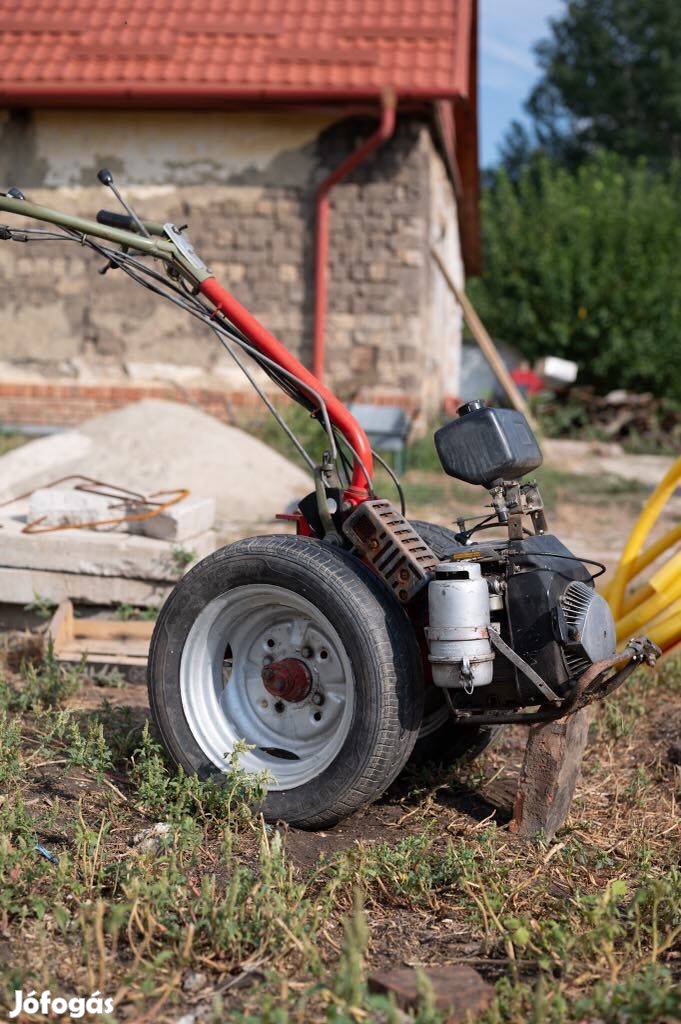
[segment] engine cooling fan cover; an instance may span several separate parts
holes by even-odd
[[[611,657],[616,652],[616,637],[615,624],[609,607],[605,599],[581,581],[571,581],[563,593],[561,603],[567,629],[566,660],[571,671],[575,674],[579,674],[594,663]]]

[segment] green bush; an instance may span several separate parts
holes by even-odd
[[[681,402],[681,376],[676,370],[681,349],[681,166],[675,165],[664,175],[652,172],[642,161],[633,165],[612,154],[601,154],[573,173],[542,158],[529,165],[513,183],[502,169],[495,174],[483,198],[483,227],[485,239],[485,276],[470,283],[471,294],[493,336],[515,345],[529,359],[552,354],[575,360],[580,366],[579,381],[605,391],[618,387],[650,391]]]

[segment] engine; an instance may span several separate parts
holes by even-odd
[[[479,551],[480,561],[464,557],[438,564],[428,588],[428,650],[434,684],[447,689],[452,707],[498,709],[550,704],[569,696],[581,675],[592,665],[611,657],[615,651],[615,626],[607,601],[596,593],[590,573],[556,538],[549,534],[524,538],[512,545],[491,545]]]
[[[568,707],[581,679],[591,666],[615,655],[615,627],[607,602],[596,593],[589,563],[572,554],[548,529],[539,490],[535,482],[521,479],[543,462],[541,452],[525,417],[513,410],[486,408],[483,402],[471,402],[459,410],[459,417],[435,432],[435,444],[445,472],[460,480],[484,486],[491,495],[492,513],[466,528],[466,520],[459,520],[458,544],[445,561],[439,560],[402,514],[384,499],[364,502],[342,522],[342,532],[405,605],[425,644],[432,682],[446,693],[451,709],[461,717],[469,713],[511,714],[530,706],[555,710]],[[506,527],[507,537],[478,543],[476,533],[490,525]]]
[[[490,491],[497,522],[508,528],[508,539],[470,547],[471,530],[461,550],[436,567],[428,589],[429,623],[426,634],[434,684],[447,690],[454,708],[507,708],[558,703],[570,695],[578,680],[592,665],[615,655],[615,624],[606,601],[595,592],[592,572],[556,538],[547,532],[543,505],[536,483],[519,483],[521,477],[541,465],[542,454],[525,418],[516,411],[486,408],[482,402],[473,402],[459,409],[459,417],[439,430],[434,439],[445,473],[467,482],[482,485]]]

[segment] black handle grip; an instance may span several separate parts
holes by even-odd
[[[132,218],[127,215],[105,210],[101,210],[96,214],[96,219],[98,223],[111,227],[123,230],[137,232],[137,227]]]

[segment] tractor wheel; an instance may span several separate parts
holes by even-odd
[[[239,762],[245,771],[267,773],[267,793],[262,809],[267,820],[283,820],[302,828],[326,828],[381,795],[405,764],[415,743],[421,722],[423,695],[422,668],[414,631],[403,609],[364,565],[347,553],[316,540],[287,536],[265,536],[239,541],[212,554],[192,569],[177,585],[161,611],[151,642],[148,677],[151,710],[171,757],[186,770],[206,777],[224,770],[226,757],[241,740],[250,746]]]
[[[422,764],[430,762],[448,765],[460,761],[471,761],[482,753],[499,734],[501,726],[468,726],[454,725],[444,695],[438,687],[431,685],[425,689],[424,710],[421,729],[411,757],[412,763]],[[412,520],[411,524],[439,559],[444,559],[462,548],[453,531],[441,526],[423,521]]]

